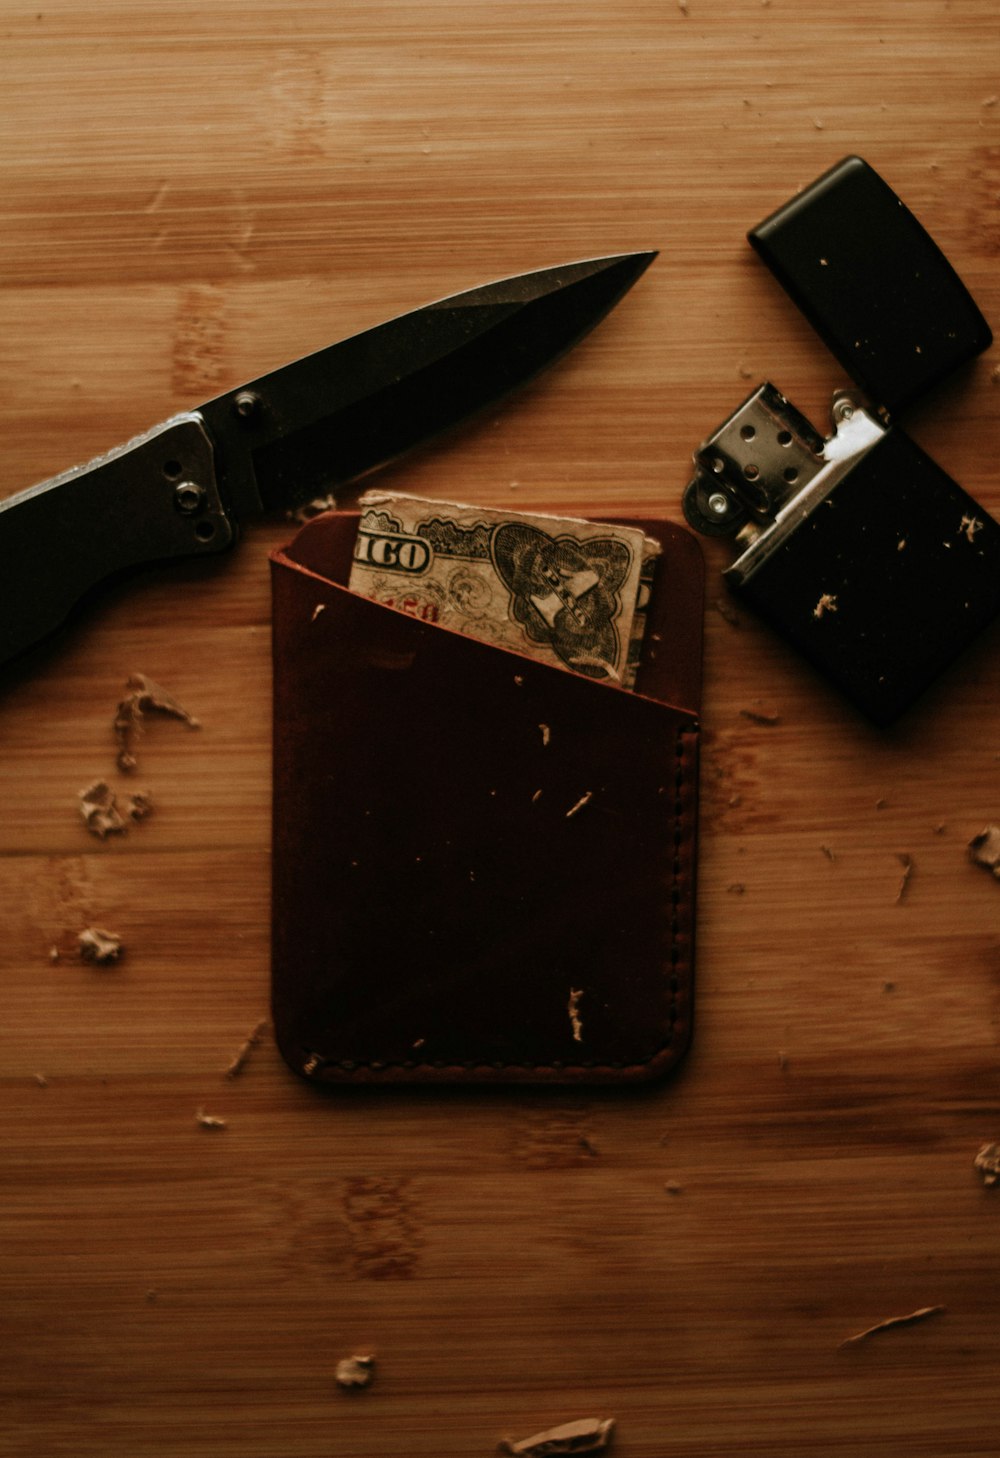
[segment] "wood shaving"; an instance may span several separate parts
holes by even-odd
[[[79,792],[80,811],[87,829],[98,838],[104,840],[109,834],[125,832],[126,823],[117,808],[115,794],[104,780],[99,780]]]
[[[543,723],[538,725],[541,735],[543,748],[549,745],[551,738],[550,725]]]
[[[327,604],[322,602],[315,605],[310,621],[315,622],[322,612],[325,611]]]
[[[582,810],[585,806],[589,804],[593,797],[593,791],[587,791],[566,813],[566,818],[572,818]]]
[[[153,807],[152,799],[147,791],[142,791],[131,794],[126,802],[126,814],[129,819],[135,822],[145,819],[152,813]]]
[[[113,729],[118,745],[117,765],[123,772],[130,772],[136,768],[135,744],[143,732],[145,715],[154,712],[181,720],[193,729],[201,728],[199,722],[175,699],[158,685],[142,674],[131,674],[126,681],[127,694],[119,703],[113,723]]]
[[[48,1088],[48,1081],[44,1074],[40,1073],[35,1073],[34,1078],[37,1085],[42,1088]]]
[[[81,959],[91,964],[109,965],[118,961],[123,951],[121,940],[116,933],[97,927],[89,927],[77,935]]]
[[[258,1044],[268,1026],[267,1020],[262,1020],[252,1031],[241,1046],[225,1071],[225,1078],[230,1079],[237,1077],[243,1070],[253,1050]]]
[[[577,1042],[582,1042],[582,1022],[579,1016],[579,1001],[583,994],[583,989],[570,988],[567,1011],[571,1026],[573,1039]]]
[[[621,683],[621,677],[613,664],[597,656],[583,654],[573,658],[569,661],[575,666],[588,667],[595,667],[601,669],[610,680]]]
[[[223,1130],[228,1127],[228,1123],[225,1119],[215,1116],[207,1114],[202,1107],[196,1111],[195,1118],[196,1123],[202,1128],[208,1130]]]
[[[903,867],[903,872],[899,884],[895,900],[897,904],[904,899],[914,868],[914,862],[908,854],[902,853],[897,857]]]
[[[990,824],[970,841],[968,847],[971,859],[974,863],[992,871],[993,875],[1000,880],[1000,826]]]
[[[128,827],[127,821],[137,822],[147,817],[153,810],[152,800],[147,791],[136,791],[125,800],[124,816],[118,807],[116,794],[104,780],[98,780],[86,789],[79,792],[80,811],[87,829],[98,838],[103,840],[111,833],[124,834]]]
[[[725,599],[715,599],[712,603],[713,607],[726,622],[733,626],[739,626],[741,621],[739,617]],[[747,371],[747,377],[749,378],[751,372]]]
[[[820,848],[824,856],[831,862],[835,862],[837,858],[835,853],[831,846],[823,843]]]
[[[820,620],[826,612],[833,613],[838,612],[838,605],[836,596],[828,593],[824,593],[820,597],[812,613],[813,617]]]
[[[327,494],[316,498],[301,506],[286,513],[287,519],[303,525],[309,522],[318,516],[337,509],[336,497],[332,494]]]
[[[983,1145],[975,1156],[974,1166],[982,1175],[984,1185],[992,1186],[1000,1180],[1000,1144],[993,1143]]]
[[[504,1440],[500,1448],[509,1455],[526,1455],[530,1458],[553,1458],[557,1455],[569,1455],[602,1452],[607,1448],[614,1430],[614,1418],[602,1419],[585,1419],[567,1423],[516,1442],[509,1439]]]
[[[366,1387],[370,1384],[374,1376],[375,1358],[373,1354],[351,1356],[341,1360],[337,1366],[335,1376],[337,1384],[344,1388],[356,1389]]]
[[[766,726],[772,726],[780,723],[780,715],[775,712],[771,712],[759,711],[751,709],[741,709],[740,715],[754,723]]]
[[[946,1307],[939,1305],[920,1308],[903,1316],[889,1318],[843,1340],[839,1345],[842,1348],[865,1341],[873,1335],[895,1327],[914,1324],[945,1311]]]
[[[683,1186],[676,1180],[670,1180],[665,1183],[664,1188],[665,1192],[673,1195],[677,1195],[683,1192]]]

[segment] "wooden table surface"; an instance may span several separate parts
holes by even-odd
[[[7,675],[0,705],[0,956],[3,972],[0,1234],[2,1452],[22,1458],[406,1458],[478,1454],[571,1418],[614,1417],[620,1458],[994,1455],[1000,1330],[1000,1198],[972,1168],[979,1146],[1000,1138],[1000,885],[967,858],[968,840],[1000,815],[1000,637],[988,635],[893,732],[873,731],[745,612],[735,624],[716,607],[727,549],[708,543],[697,1021],[693,1050],[676,1078],[644,1091],[316,1092],[290,1074],[265,1035],[235,1080],[223,1071],[268,1008],[270,689],[268,552],[291,535],[287,521],[267,520],[226,560],[154,571],[109,592],[56,643]],[[2,492],[19,490],[265,369],[433,298],[507,274],[600,253],[659,247],[661,256],[618,310],[570,357],[495,414],[380,476],[385,485],[514,508],[679,514],[692,448],[766,377],[820,422],[843,375],[744,241],[745,230],[846,153],[865,155],[929,227],[995,325],[1000,324],[1000,4],[995,0],[615,0],[294,0],[4,1],[0,7]],[[997,349],[907,420],[913,436],[988,509],[1000,514]],[[150,722],[135,779],[156,801],[151,818],[103,842],[86,833],[76,793],[101,776],[120,789],[110,722],[130,672],[158,680],[202,723]],[[117,930],[127,952],[110,971],[81,964],[75,939],[87,924]],[[333,1380],[341,1357],[375,1351],[376,1381],[352,1394]],[[944,1310],[843,1349],[844,1337],[930,1305]],[[228,1121],[224,1131],[198,1127],[196,1109]]]

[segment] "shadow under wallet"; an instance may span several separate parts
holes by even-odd
[[[274,636],[273,1020],[280,1051],[293,1070],[321,1083],[465,1082],[610,1083],[657,1078],[678,1063],[691,1037],[703,597],[703,557],[692,534],[667,521],[628,519],[662,544],[635,693],[624,691],[417,619],[346,590],[359,515],[331,512],[313,520],[271,558]]]

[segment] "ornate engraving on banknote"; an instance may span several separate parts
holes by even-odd
[[[364,498],[349,587],[385,605],[603,681],[630,687],[634,681],[646,599],[658,545],[633,528],[430,501],[418,497],[370,492]]]
[[[465,527],[453,520],[444,519],[437,516],[419,524],[418,533],[438,555],[462,557],[473,559],[489,560],[491,528],[486,522],[477,522]]]
[[[596,538],[583,542],[538,529],[523,521],[498,525],[491,538],[491,553],[498,575],[510,592],[509,613],[534,644],[547,644],[564,664],[592,678],[619,677],[622,647],[615,625],[622,613],[621,592],[634,557],[627,545],[609,538]]]

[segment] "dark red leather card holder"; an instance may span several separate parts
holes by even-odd
[[[691,1034],[696,852],[697,767],[703,585],[701,553],[692,535],[667,522],[634,521],[663,543],[637,691],[627,693],[429,624],[346,591],[357,515],[334,513],[313,520],[272,561],[274,651],[273,1018],[281,1053],[295,1071],[322,1082],[617,1082],[661,1076],[681,1058]]]

